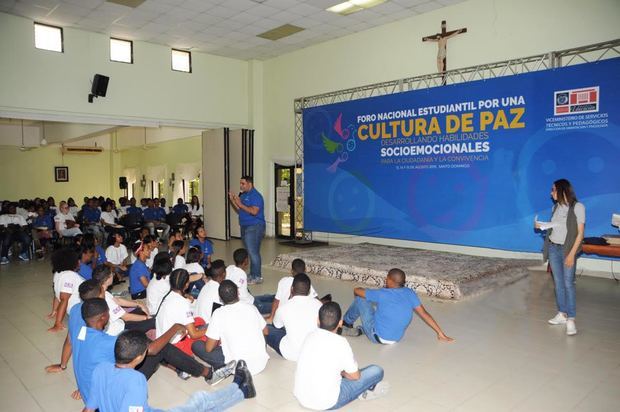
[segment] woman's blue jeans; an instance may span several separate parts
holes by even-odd
[[[551,268],[555,285],[555,292],[558,311],[566,314],[570,318],[576,317],[576,301],[575,274],[577,257],[572,267],[566,267],[564,263],[564,256],[563,245],[549,244],[549,261]]]

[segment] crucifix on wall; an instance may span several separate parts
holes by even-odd
[[[447,43],[448,39],[453,37],[459,34],[467,32],[467,28],[463,28],[455,30],[450,31],[446,31],[446,21],[441,21],[441,33],[437,33],[433,35],[429,36],[423,37],[422,41],[424,42],[429,41],[438,43],[437,66],[439,72],[442,73],[442,85],[446,85],[446,78],[445,74],[447,66]]]

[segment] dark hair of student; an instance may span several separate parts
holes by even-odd
[[[306,296],[309,294],[311,286],[311,281],[309,277],[304,273],[299,273],[294,276],[292,286],[293,294],[297,296]]]
[[[186,263],[196,263],[200,261],[201,254],[201,250],[196,247],[191,247],[188,251],[186,261]]]
[[[90,279],[81,283],[78,289],[80,298],[81,300],[85,301],[89,299],[98,298],[101,290],[101,286],[100,282],[94,279]]]
[[[237,286],[233,281],[229,280],[225,280],[221,282],[221,283],[218,289],[218,293],[224,304],[230,304],[236,302],[238,299],[238,290]]]
[[[192,234],[194,239],[198,239],[198,233],[199,229],[204,228],[204,226],[196,226],[193,231]]]
[[[395,268],[389,270],[388,275],[389,277],[401,287],[404,286],[406,280],[406,276],[404,272],[401,269]]]
[[[557,195],[557,202],[564,205],[568,206],[572,206],[578,201],[573,188],[570,182],[566,179],[559,179],[554,182],[555,187]]]
[[[105,299],[99,298],[92,298],[84,301],[81,308],[81,314],[83,319],[88,323],[88,319],[98,316],[104,313],[109,310],[108,306]]]
[[[141,355],[145,354],[148,348],[148,339],[145,333],[137,330],[128,330],[121,333],[117,338],[114,348],[115,361],[119,364],[128,364]]]
[[[132,251],[135,253],[133,254],[137,254],[138,250],[139,250],[144,246],[144,242],[143,242],[137,241],[139,242],[135,242],[132,246]],[[137,255],[136,256],[137,258]]]
[[[246,181],[246,182],[250,183],[254,184],[253,177],[249,175],[245,175],[241,177],[241,179]]]
[[[177,240],[173,242],[170,248],[170,255],[174,258],[179,255],[180,251],[184,248],[185,242],[181,240]]]
[[[156,240],[156,237],[153,235],[146,235],[142,240],[145,244],[149,244]]]
[[[302,273],[306,273],[306,266],[305,262],[301,259],[297,258],[293,260],[291,265],[293,273],[296,274]]]
[[[200,208],[200,203],[198,197],[194,195],[192,198],[190,203],[192,207],[195,206],[196,206],[197,209]]]
[[[212,278],[216,278],[223,274],[225,274],[226,268],[225,262],[221,259],[217,259],[217,260],[211,262],[211,266],[210,277]]]
[[[104,265],[100,265],[95,268],[92,273],[92,279],[96,281],[100,284],[102,284],[108,277],[112,276],[112,272],[111,272],[110,268]]]
[[[91,246],[95,247],[95,238],[94,233],[87,233],[83,235],[81,243],[84,246],[88,246],[93,245]]]
[[[233,259],[235,263],[235,265],[239,266],[240,265],[248,258],[248,253],[246,249],[244,248],[239,248],[234,251],[233,255]]]
[[[78,265],[79,257],[77,252],[71,248],[63,248],[54,252],[51,258],[53,272],[60,272],[68,270],[75,271]]]
[[[80,244],[78,252],[80,255],[80,256],[84,254],[89,252],[93,252],[94,254],[95,248],[94,244],[88,244],[84,243],[84,241],[82,238],[82,243]]]
[[[110,246],[115,244],[115,236],[119,233],[115,231],[113,231],[109,233],[107,240],[107,246]]]
[[[169,279],[170,283],[172,289],[179,291],[184,291],[189,280],[189,273],[184,269],[175,269],[170,275]]]
[[[340,307],[338,303],[334,302],[329,302],[322,305],[319,311],[319,328],[330,331],[336,329],[342,317],[342,312]]]
[[[169,253],[165,251],[163,252],[159,252],[155,257],[153,261],[152,271],[155,275],[157,280],[160,280],[166,276],[170,275],[172,271],[174,266],[170,259]]]

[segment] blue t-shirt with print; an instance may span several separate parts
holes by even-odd
[[[160,207],[156,208],[155,208],[157,219],[158,220],[164,221],[166,218],[166,212],[164,208]]]
[[[106,362],[102,362],[94,369],[92,377],[90,391],[86,405],[88,409],[98,410],[101,412],[116,412],[120,411],[127,412],[135,411],[148,412],[158,412],[158,410],[152,409],[148,404],[148,387],[146,379],[142,373],[130,368],[117,368],[114,363]]]
[[[136,206],[131,206],[127,208],[127,214],[142,216],[143,214],[143,212],[141,208]]]
[[[377,335],[383,339],[393,341],[398,341],[403,337],[405,330],[411,321],[414,309],[420,306],[421,303],[416,293],[412,290],[405,287],[399,288],[367,289],[365,293],[366,301],[377,304],[375,315],[375,331]]]
[[[207,239],[203,242],[196,238],[195,238],[190,241],[189,246],[192,247],[196,247],[201,250],[203,254],[202,265],[205,266],[208,264],[208,256],[213,255],[213,246],[211,242]]]
[[[156,208],[150,208],[150,207],[143,210],[143,216],[145,220],[150,221],[154,221],[159,219],[158,214],[158,212]]]
[[[83,219],[85,222],[92,223],[100,223],[101,217],[101,213],[100,209],[88,207],[84,209],[83,214]]]
[[[183,214],[188,213],[189,210],[187,205],[185,204],[176,204],[172,209],[173,213],[178,214]]]
[[[145,263],[138,259],[132,264],[129,272],[130,290],[131,294],[136,294],[141,292],[146,289],[144,285],[140,282],[140,277],[146,277],[147,281],[151,279],[151,275],[149,270]]]
[[[49,230],[52,230],[54,227],[53,219],[51,215],[47,214],[42,215],[44,216],[38,216],[33,220],[32,225],[32,226],[36,228],[45,227]]]
[[[77,386],[84,401],[87,405],[91,386],[93,371],[101,362],[114,362],[114,348],[117,337],[108,335],[104,332],[85,326],[80,329],[74,340],[71,340],[74,356],[73,362]]]
[[[261,224],[265,225],[264,210],[264,201],[262,196],[254,187],[250,191],[242,193],[239,197],[243,205],[250,207],[258,207],[259,211],[257,215],[253,215],[241,209],[238,210],[239,218],[239,222],[240,226],[247,226]]]

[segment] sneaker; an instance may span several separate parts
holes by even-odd
[[[253,379],[245,361],[243,360],[239,360],[236,367],[235,374],[234,382],[237,383],[240,389],[244,394],[245,399],[254,398],[256,395],[256,391],[253,383]]]
[[[2,257],[0,261],[0,265],[4,265],[9,264],[10,261],[9,260],[7,257]]]
[[[183,371],[177,371],[177,375],[180,379],[184,380],[188,380],[191,376],[192,375],[188,373]]]
[[[357,337],[361,336],[363,332],[362,331],[360,327],[351,327],[343,326],[341,335],[344,336]]]
[[[373,389],[369,389],[363,392],[357,399],[364,400],[372,400],[386,395],[389,391],[390,386],[388,382],[381,381],[375,385]]]
[[[30,260],[26,253],[23,253],[19,255],[19,259],[23,261],[28,261]]]
[[[577,331],[574,318],[568,318],[566,322],[566,334],[569,336],[576,335],[577,333]]]
[[[258,278],[254,278],[248,279],[247,283],[250,285],[258,284],[262,284],[264,281],[263,277],[256,277]]]
[[[235,372],[236,361],[233,360],[222,367],[216,370],[212,371],[212,375],[210,379],[206,379],[207,383],[213,386],[230,376]]]
[[[566,315],[560,312],[558,312],[554,318],[548,320],[548,323],[554,325],[558,325],[565,324],[567,323],[567,319]]]

